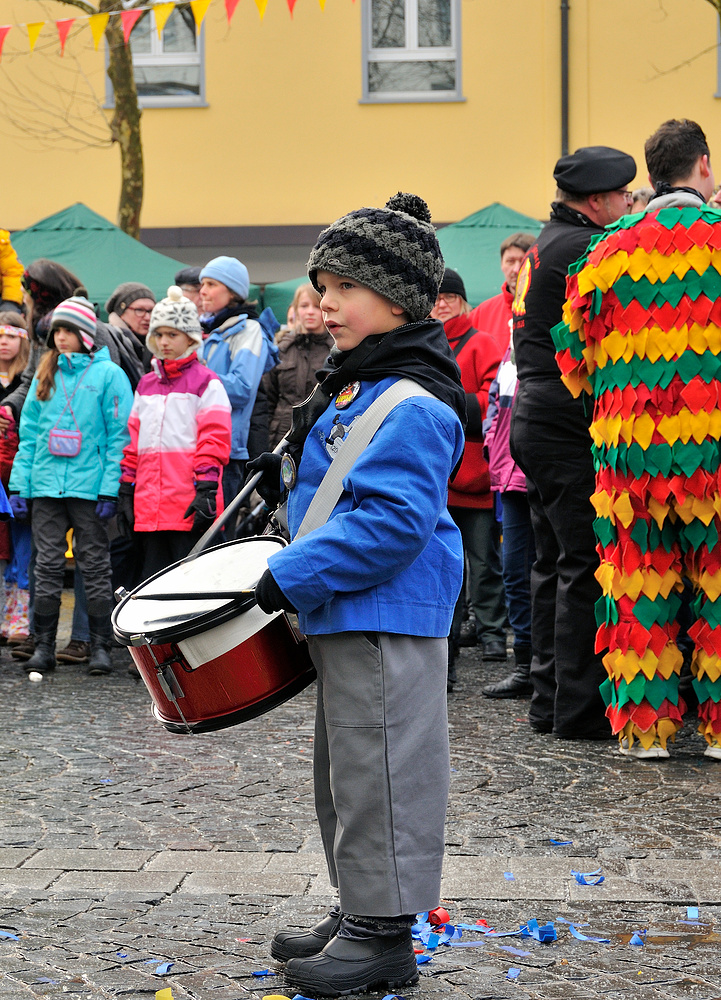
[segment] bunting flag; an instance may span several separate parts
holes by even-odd
[[[103,36],[109,20],[109,13],[102,13],[100,14],[92,15],[88,20],[94,43],[95,50],[97,50],[100,42]]]
[[[6,38],[8,34],[12,27],[12,25],[2,25],[0,28],[0,60],[2,56],[2,49]]]
[[[123,10],[120,14],[123,30],[124,41],[126,45],[128,44],[131,32],[136,23],[142,14],[142,10],[134,9],[132,10]]]
[[[597,486],[592,500],[597,516],[594,525],[600,562],[596,575],[603,593],[597,604],[597,652],[609,649],[603,659],[608,678],[600,688],[614,732],[631,747],[636,739],[647,749],[657,740],[664,748],[681,726],[686,706],[678,690],[683,657],[677,643],[684,576],[693,583],[695,623],[687,632],[695,647],[691,663],[694,690],[699,700],[699,730],[710,745],[721,741],[721,225],[717,212],[703,207],[666,207],[644,216],[627,216],[593,239],[586,254],[569,270],[563,320],[552,332],[563,380],[575,396],[588,391],[596,400],[591,432]]]
[[[39,35],[46,22],[33,22],[26,24],[30,50],[31,54],[35,47]]]
[[[160,38],[172,11],[181,3],[188,3],[192,11],[196,27],[200,29],[213,0],[165,0],[163,2],[126,10],[106,12],[80,17],[59,19],[48,23],[54,23],[60,44],[60,54],[64,56],[65,46],[72,26],[77,22],[81,24],[86,22],[90,28],[95,50],[98,49],[111,16],[120,16],[122,23],[124,42],[128,45],[134,26],[144,13],[152,11],[155,17],[156,29]],[[11,28],[16,27],[24,28],[27,33],[30,52],[34,50],[38,37],[48,21],[40,21],[0,26],[0,59],[2,55],[3,44]],[[227,21],[229,26],[240,0],[224,0]],[[255,0],[262,21],[267,7],[268,0]],[[292,18],[297,0],[286,0],[289,12]],[[326,0],[319,0],[320,7],[324,11]],[[707,283],[710,287],[714,282],[705,282],[704,291]]]
[[[56,25],[61,47],[61,56],[64,55],[66,41],[70,30],[76,18],[70,18],[68,19],[63,19],[56,21]]]
[[[190,5],[197,30],[200,30],[203,21],[208,9],[211,0],[190,0]]]
[[[168,19],[176,7],[174,2],[165,2],[154,5],[153,12],[158,38],[162,40],[162,33]]]

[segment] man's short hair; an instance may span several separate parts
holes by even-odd
[[[500,249],[501,260],[505,252],[512,248],[516,248],[522,250],[525,254],[536,241],[537,237],[529,233],[523,232],[516,232],[507,237],[502,243]]]
[[[665,121],[645,143],[645,157],[651,181],[655,187],[660,181],[672,185],[687,178],[692,172],[699,158],[710,153],[705,134],[696,122],[686,119]]]

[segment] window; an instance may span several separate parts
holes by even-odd
[[[155,16],[152,12],[137,22],[130,37],[130,43],[139,102],[142,107],[205,106],[203,54],[203,31],[197,32],[191,9],[187,7],[176,7],[168,19],[159,39],[155,24]],[[112,85],[110,85],[109,101],[112,102]]]
[[[448,101],[462,100],[460,62],[460,0],[363,0],[363,100],[369,102]]]

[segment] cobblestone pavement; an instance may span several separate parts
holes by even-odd
[[[311,775],[313,688],[262,718],[222,732],[192,738],[169,734],[152,720],[144,686],[126,674],[127,652],[118,649],[112,678],[90,678],[81,667],[64,667],[40,684],[31,684],[5,650],[0,661],[0,999],[59,996],[147,998],[170,986],[174,1000],[253,1000],[271,994],[296,995],[269,956],[268,941],[278,926],[303,926],[323,915],[331,900],[313,815]],[[443,895],[453,923],[485,920],[498,930],[513,931],[531,919],[554,922],[559,939],[550,945],[518,937],[485,939],[479,947],[441,947],[421,969],[420,985],[400,991],[407,1000],[507,998],[638,1000],[711,1000],[721,997],[721,799],[721,763],[702,757],[702,741],[689,723],[669,761],[636,762],[619,756],[613,743],[564,742],[531,733],[523,720],[526,702],[491,702],[479,696],[480,685],[503,674],[501,665],[482,667],[475,649],[461,653],[459,686],[449,699],[453,771]],[[582,887],[570,872],[602,868],[604,883]],[[589,936],[609,939],[607,944],[575,939],[568,921]],[[633,933],[646,931],[644,947],[629,945]],[[688,906],[699,906],[699,920],[688,922]],[[435,766],[430,759],[417,761],[420,770]],[[573,843],[554,847],[550,838]]]

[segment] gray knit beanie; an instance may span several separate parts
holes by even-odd
[[[136,282],[126,282],[119,285],[114,291],[106,302],[105,307],[108,314],[115,312],[120,317],[132,303],[138,299],[145,298],[149,299],[155,303],[156,299],[155,293],[144,284]]]
[[[319,291],[316,276],[319,270],[354,279],[402,307],[411,321],[418,321],[426,318],[434,306],[444,271],[444,263],[427,203],[418,196],[400,192],[387,201],[385,208],[362,208],[339,219],[321,233],[308,261],[308,273],[311,283]]]

